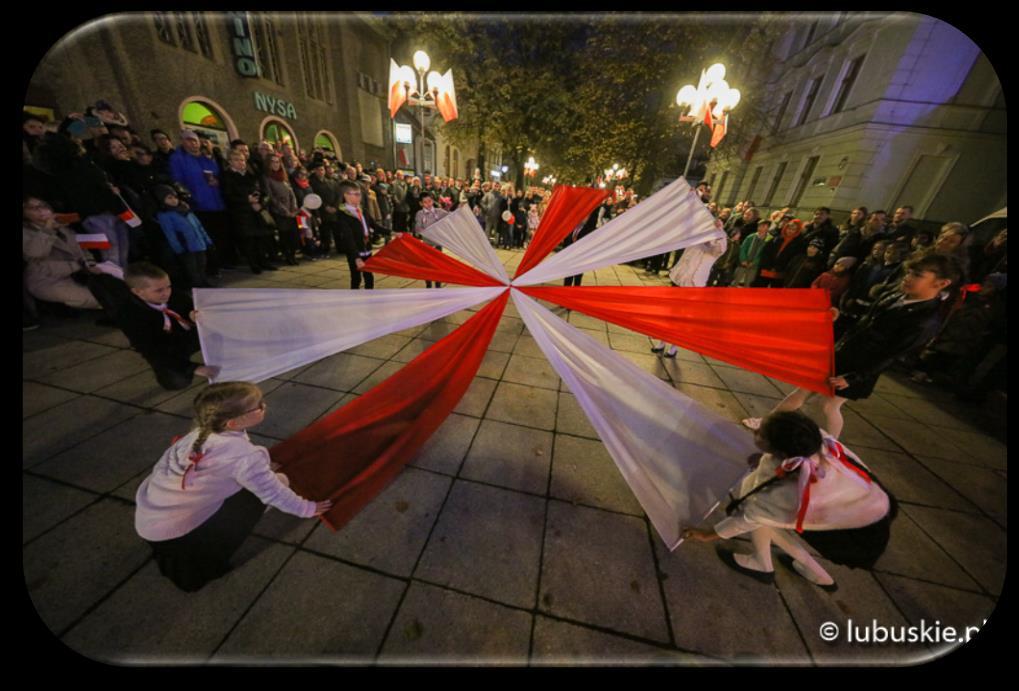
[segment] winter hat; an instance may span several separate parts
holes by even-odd
[[[814,238],[808,243],[808,247],[815,247],[819,250],[823,250],[825,246],[824,240],[820,238]]]
[[[168,185],[155,185],[152,191],[154,197],[161,203],[169,195],[177,196],[176,190],[172,187]]]
[[[182,129],[180,135],[181,140],[188,139],[193,139],[198,140],[199,138],[198,134],[194,130],[188,129]]]

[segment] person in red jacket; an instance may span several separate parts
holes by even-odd
[[[759,275],[753,286],[758,287],[782,287],[786,271],[793,258],[805,254],[807,243],[803,236],[803,222],[798,219],[791,219],[782,226],[781,236],[766,245],[762,252]]]

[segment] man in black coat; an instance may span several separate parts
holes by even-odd
[[[816,238],[822,239],[824,244],[821,250],[821,256],[826,262],[829,255],[838,243],[839,239],[839,231],[830,218],[830,209],[826,207],[818,207],[814,213],[813,221],[804,228],[804,238],[807,244]]]
[[[859,400],[869,397],[881,374],[898,358],[923,345],[936,334],[940,325],[940,295],[951,286],[958,285],[961,273],[958,261],[951,256],[930,255],[910,262],[898,290],[890,292],[872,305],[866,314],[835,343],[835,376],[828,380],[837,392],[834,397],[825,399],[822,408],[826,418],[826,430],[834,437],[839,438],[843,424],[840,408],[848,400]],[[797,410],[814,394],[806,389],[796,388],[772,412]],[[760,418],[748,418],[742,423],[755,430],[760,424]]]
[[[311,174],[309,181],[312,191],[322,199],[322,205],[318,212],[321,223],[320,236],[323,254],[327,257],[331,238],[335,240],[334,244],[338,253],[344,253],[344,245],[337,221],[338,213],[338,208],[343,202],[337,182],[327,177],[324,159],[319,158],[312,161],[309,167]]]
[[[338,186],[344,200],[337,217],[337,225],[340,230],[337,236],[337,242],[342,238],[344,242],[342,246],[346,253],[351,275],[351,290],[360,288],[363,273],[365,289],[372,289],[374,285],[373,273],[362,271],[364,264],[372,254],[372,231],[384,234],[391,234],[391,229],[385,227],[375,221],[361,209],[360,203],[362,192],[359,184],[348,181],[341,181]]]
[[[260,214],[262,199],[266,197],[261,179],[252,174],[247,168],[247,160],[241,151],[234,149],[229,153],[229,166],[222,175],[222,193],[230,218],[232,228],[253,273],[260,274],[263,270],[274,271],[278,268],[270,263],[270,257],[274,254],[272,249],[273,229],[266,226]]]

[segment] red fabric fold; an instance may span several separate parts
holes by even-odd
[[[834,393],[828,379],[833,376],[834,350],[832,320],[828,292],[822,289],[625,287],[527,287],[519,289],[529,296],[551,302],[746,369],[828,396]]]
[[[408,234],[404,234],[399,238],[392,241],[365,263],[363,271],[419,279],[424,279],[461,285],[482,287],[499,286],[504,284],[482,272],[432,247]]]
[[[396,373],[365,394],[270,449],[273,461],[281,465],[296,493],[317,501],[331,499],[334,507],[321,518],[333,530],[340,528],[386,487],[416,454],[457,405],[476,374],[503,312],[509,295],[509,289],[449,335],[433,345]]]
[[[581,222],[609,196],[609,191],[604,189],[560,185],[555,187],[546,209],[514,277],[520,276],[538,264]]]

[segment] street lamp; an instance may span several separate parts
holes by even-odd
[[[444,74],[434,71],[428,72],[431,65],[429,56],[421,49],[413,54],[412,60],[414,67],[399,65],[392,58],[390,68],[389,107],[392,119],[404,103],[417,108],[421,131],[416,153],[417,165],[424,171],[424,154],[425,110],[438,110],[446,123],[458,117],[452,73],[451,69]]]
[[[531,155],[528,160],[524,165],[525,172],[525,176],[530,177],[534,177],[540,167],[540,164],[536,163],[534,158]]]
[[[555,177],[551,175],[546,175],[542,180],[543,185],[554,185],[557,181]]]
[[[606,181],[610,182],[614,180],[622,180],[628,177],[628,173],[625,168],[621,168],[617,162],[610,168],[604,170],[604,177]]]
[[[728,112],[734,109],[739,102],[741,97],[739,90],[730,88],[724,78],[726,70],[722,63],[717,63],[703,70],[697,88],[690,84],[683,86],[677,93],[676,102],[679,107],[690,106],[687,114],[680,117],[680,122],[692,122],[695,129],[694,139],[683,174],[684,178],[687,176],[700,133],[699,125],[703,122],[713,128],[715,120],[721,120],[723,127],[722,136],[724,136]],[[712,140],[712,146],[716,145],[721,138]]]

